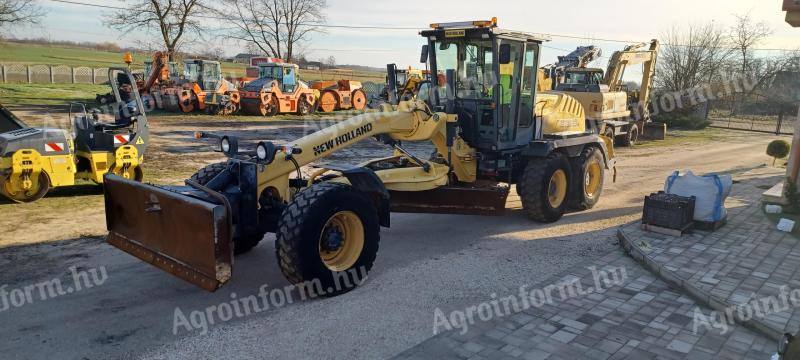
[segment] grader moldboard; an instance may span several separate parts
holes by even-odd
[[[108,242],[170,273],[213,292],[230,279],[234,254],[251,250],[269,231],[276,234],[276,258],[284,276],[295,285],[310,281],[332,291],[321,295],[337,295],[357,286],[376,259],[381,228],[390,226],[390,211],[459,214],[503,214],[511,183],[516,185],[526,214],[535,221],[554,222],[568,209],[585,210],[596,204],[601,194],[605,169],[614,168],[613,146],[609,140],[587,130],[582,106],[565,94],[537,94],[535,90],[540,44],[545,40],[533,34],[500,30],[494,20],[434,25],[420,34],[426,39],[421,60],[428,63],[432,74],[445,74],[446,87],[421,86],[417,100],[382,106],[382,112],[361,114],[281,146],[262,140],[253,151],[239,151],[236,137],[221,136],[220,147],[228,157],[228,162],[207,166],[186,181],[186,186],[160,186],[140,184],[109,174],[105,183]],[[394,156],[366,161],[357,166],[323,164],[309,177],[289,177],[304,166],[373,136],[394,149]],[[428,159],[419,158],[402,148],[402,141],[431,141],[437,151]]]
[[[32,202],[44,197],[51,188],[75,185],[76,180],[86,180],[101,184],[106,173],[116,174],[122,178],[138,181],[144,179],[141,165],[149,137],[147,119],[141,99],[137,90],[135,78],[127,68],[109,68],[109,77],[115,102],[105,105],[114,112],[115,123],[101,123],[96,112],[89,114],[85,111],[73,118],[73,137],[64,129],[28,127],[10,112],[0,106],[0,176],[0,194],[14,202]]]

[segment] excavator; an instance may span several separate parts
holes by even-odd
[[[214,140],[228,160],[203,167],[181,186],[141,184],[112,174],[105,177],[105,202],[109,244],[208,291],[215,291],[232,278],[233,256],[253,249],[269,231],[276,234],[276,261],[286,279],[299,286],[321,290],[311,296],[335,296],[359,286],[376,261],[382,227],[390,227],[392,212],[503,215],[511,186],[515,186],[525,214],[535,222],[557,222],[565,212],[587,210],[599,202],[606,170],[615,169],[614,143],[586,127],[585,112],[579,102],[565,93],[536,93],[539,48],[546,39],[536,34],[500,29],[495,19],[434,24],[420,33],[426,43],[421,50],[421,60],[441,82],[421,84],[416,99],[381,105],[380,111],[360,114],[294,140],[280,143],[264,139],[246,145],[233,135],[197,133],[196,138]],[[365,160],[355,165],[324,160],[366,139],[374,139],[394,151],[391,156]],[[404,148],[405,142],[430,142],[436,150],[428,158]],[[314,169],[307,175],[300,169],[306,165]]]
[[[401,101],[409,100],[415,97],[420,84],[428,78],[426,71],[409,67],[408,69],[399,69],[396,64],[387,64],[387,69],[386,86],[381,93],[381,98],[388,103],[396,105]]]
[[[563,80],[555,84],[555,90],[564,92],[579,101],[584,107],[589,125],[606,136],[616,140],[621,146],[631,146],[638,141],[639,136],[651,120],[648,106],[653,87],[659,48],[659,40],[653,40],[649,43],[643,43],[627,46],[621,51],[614,52],[604,73],[602,69],[573,67],[565,70]],[[642,65],[642,77],[639,89],[630,89],[622,80],[627,67],[633,65]]]
[[[542,73],[542,77],[539,83],[539,91],[554,90],[557,85],[564,82],[566,74],[579,72],[586,68],[591,62],[602,56],[602,51],[599,47],[591,46],[579,46],[573,52],[563,56],[558,56],[558,62],[541,67]]]
[[[259,71],[259,78],[249,82],[241,89],[241,107],[245,113],[266,116],[272,116],[285,113],[296,113],[300,115],[308,115],[314,111],[314,105],[319,98],[319,91],[311,88],[304,82],[299,79],[298,74],[299,67],[293,64],[281,62],[262,63],[258,65]]]
[[[128,68],[109,68],[109,77],[115,101],[104,106],[114,115],[114,123],[102,122],[97,110],[87,114],[85,105],[79,105],[84,111],[72,117],[73,103],[70,107],[70,116],[73,121],[72,135],[65,129],[29,127],[8,110],[0,106],[0,195],[13,202],[20,203],[33,202],[42,198],[53,188],[75,185],[79,179],[102,184],[107,173],[132,181],[142,181],[144,175],[142,165],[149,136],[148,125],[143,103],[135,85],[136,80]]]
[[[173,85],[178,77],[176,67],[176,63],[168,61],[168,56],[165,52],[156,51],[153,55],[151,60],[144,62],[144,77],[138,74],[134,74],[135,82],[139,93],[148,109],[154,106],[161,106],[160,95],[160,90]],[[102,95],[97,94],[96,101],[99,105],[106,105],[115,102],[115,96],[113,92]],[[134,60],[131,53],[124,53],[123,60],[127,65],[129,69]],[[152,100],[154,104],[150,103]]]
[[[236,86],[222,77],[221,66],[219,62],[215,61],[193,59],[184,61],[184,75],[181,83],[175,86],[162,88],[161,101],[163,108],[169,111],[189,113],[195,110],[203,110],[210,114],[229,115],[237,112],[240,108],[240,95]]]

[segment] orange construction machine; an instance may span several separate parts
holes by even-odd
[[[204,110],[208,113],[226,115],[236,113],[240,108],[240,95],[236,86],[222,77],[220,63],[216,61],[200,60],[185,60],[184,65],[184,73],[182,83],[176,86],[162,89],[161,103],[165,109],[176,112],[181,111],[186,113],[198,110]]]
[[[329,80],[327,81],[317,81],[312,83],[311,88],[319,91],[320,93],[317,109],[323,112],[332,112],[338,110],[350,110],[348,109],[363,110],[367,104],[367,98],[366,94],[362,88],[361,82],[349,80]]]
[[[305,82],[298,80],[298,65],[279,62],[260,63],[258,79],[248,82],[241,90],[241,105],[244,112],[255,115],[272,116],[282,113],[296,113],[300,115],[312,114],[319,92],[310,88]]]

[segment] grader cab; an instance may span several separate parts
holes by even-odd
[[[535,93],[540,46],[545,39],[538,35],[498,29],[495,20],[433,25],[421,33],[427,44],[423,47],[422,60],[427,63],[432,75],[446,80],[421,86],[416,100],[383,105],[380,112],[364,113],[282,145],[265,139],[253,145],[241,144],[235,137],[216,134],[198,134],[200,138],[215,138],[228,161],[202,168],[183,186],[144,185],[110,175],[105,179],[108,242],[135,256],[212,292],[231,279],[233,255],[251,250],[269,231],[276,234],[276,260],[285,277],[294,284],[317,283],[325,296],[337,295],[359,285],[376,261],[381,228],[390,226],[390,212],[503,215],[510,188],[515,185],[526,214],[534,221],[555,222],[566,212],[589,209],[599,201],[606,170],[614,167],[613,144],[585,127],[584,108],[565,94],[541,94]],[[328,156],[372,137],[395,151],[391,157],[364,160],[358,164],[317,163]],[[430,157],[411,153],[402,143],[425,140],[436,148]],[[309,177],[300,172],[301,166],[317,167]]]

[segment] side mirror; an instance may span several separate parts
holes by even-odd
[[[511,49],[510,44],[501,44],[499,48],[499,63],[505,65],[505,64],[509,64],[511,61]]]
[[[426,63],[428,59],[429,53],[429,46],[427,45],[423,45],[421,49],[420,62],[421,63]]]

